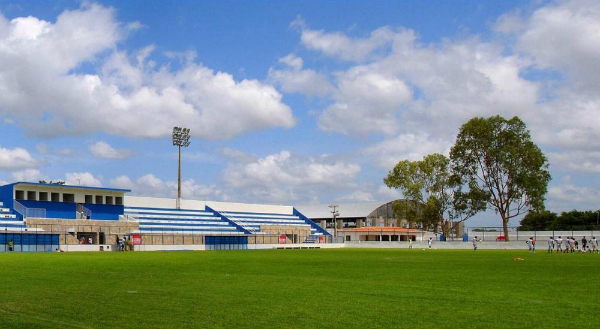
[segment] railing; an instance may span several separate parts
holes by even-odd
[[[239,221],[237,218],[229,214],[225,215],[222,216],[224,216],[236,224],[242,227],[248,231],[252,233],[257,233],[257,231],[255,228],[246,226],[244,222],[243,221]]]
[[[27,208],[23,205],[17,201],[15,199],[14,203],[14,207],[13,207],[16,212],[20,214],[23,218],[27,218],[26,217]]]
[[[42,208],[28,208],[19,202],[15,200],[13,209],[23,217],[23,219],[30,217],[39,218],[46,218],[46,209]]]
[[[139,213],[131,213],[129,212],[125,214],[120,216],[120,218],[123,218],[123,220],[130,221],[138,221],[139,219]]]
[[[92,217],[92,211],[89,209],[83,206],[82,207],[82,211],[84,218],[89,219],[93,218]]]

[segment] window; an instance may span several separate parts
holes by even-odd
[[[104,197],[100,195],[96,195],[95,198],[95,203],[98,204],[104,204],[103,198]]]
[[[58,193],[51,193],[51,201],[54,202],[60,202],[60,194]]]
[[[37,195],[36,191],[27,191],[27,200],[29,200],[36,201],[37,199]]]
[[[123,205],[123,197],[115,197],[115,204],[118,205]]]
[[[85,195],[85,203],[91,204],[92,202],[93,204],[93,196],[91,195]]]
[[[351,241],[351,236],[350,235],[346,235],[346,241]]]
[[[75,198],[74,194],[66,193],[64,193],[63,196],[63,202],[73,203],[75,202]]]
[[[113,197],[111,196],[106,196],[105,198],[106,202],[104,202],[108,205],[112,205],[113,203]]]
[[[18,200],[23,200],[25,199],[25,195],[24,191],[20,190],[16,190],[15,193],[15,199]]]
[[[39,192],[39,201],[48,201],[48,192]]]

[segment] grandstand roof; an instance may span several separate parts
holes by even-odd
[[[128,189],[106,188],[101,187],[81,186],[68,185],[52,184],[39,183],[25,182],[17,182],[9,184],[3,186],[26,185],[37,187],[41,187],[48,188],[46,187],[61,188],[83,189],[86,190],[94,190],[111,191],[127,193],[132,191]]]
[[[381,206],[392,201],[387,201],[383,202],[379,201],[377,202],[351,203],[343,204],[338,204],[337,210],[340,215],[336,217],[342,219],[345,218],[365,218],[372,212]],[[310,219],[328,218],[332,217],[331,209],[328,204],[314,204],[312,205],[306,205],[296,206],[295,208]]]

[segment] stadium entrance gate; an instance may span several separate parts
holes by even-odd
[[[248,236],[205,236],[205,242],[206,250],[246,250],[248,242]]]

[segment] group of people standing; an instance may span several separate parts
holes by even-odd
[[[574,237],[567,237],[563,240],[561,236],[557,238],[551,237],[548,240],[548,253],[553,253],[555,249],[557,253],[567,253],[582,252],[599,253],[598,240],[594,237],[588,240],[584,235],[582,239],[580,244]],[[564,242],[564,248],[562,247]]]
[[[117,241],[118,251],[133,251],[133,243],[130,236],[126,236],[120,237],[117,236]]]

